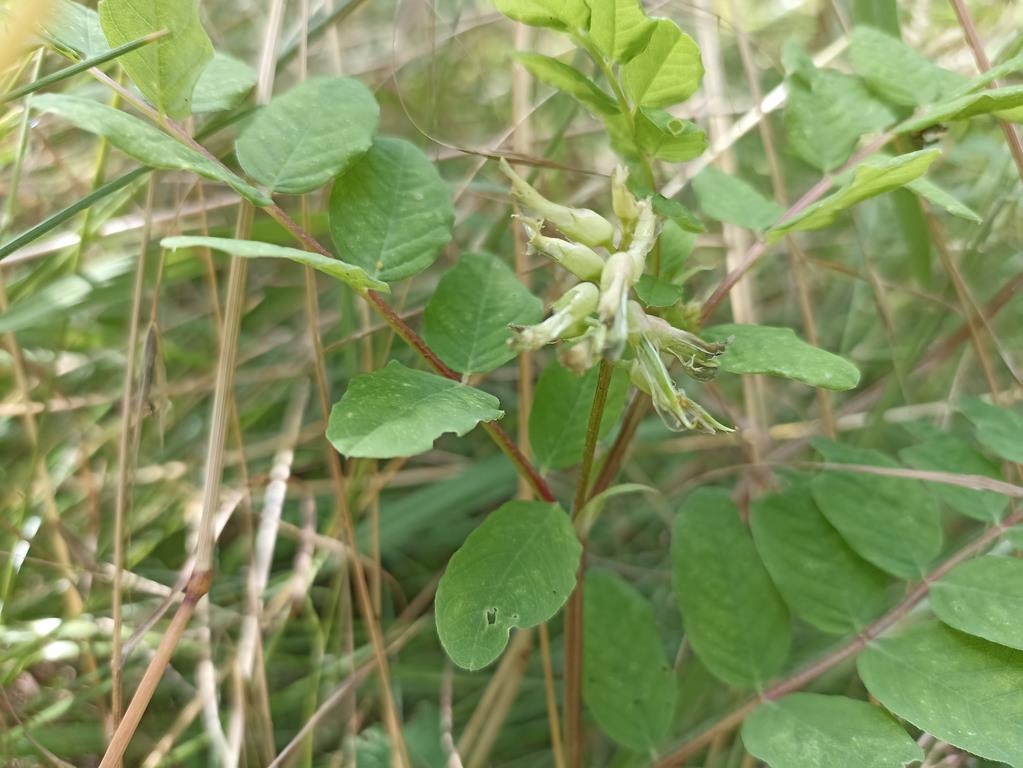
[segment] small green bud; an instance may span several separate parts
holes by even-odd
[[[639,210],[637,200],[627,186],[627,182],[629,175],[628,169],[622,165],[618,165],[612,175],[612,207],[621,224],[624,232],[631,232],[639,216]]]
[[[634,269],[639,276],[644,270],[647,255],[653,248],[657,238],[657,218],[653,210],[651,202],[647,199],[637,203],[638,213],[635,225],[627,251],[634,264]]]
[[[542,220],[525,217],[519,217],[528,238],[528,244],[536,251],[552,259],[582,280],[595,281],[599,278],[604,266],[604,259],[589,247],[582,244],[545,236],[541,232]]]
[[[567,291],[553,306],[554,311],[551,316],[539,324],[530,326],[510,325],[513,334],[508,344],[517,351],[534,350],[558,340],[579,335],[585,331],[581,324],[595,311],[599,297],[599,291],[593,283],[585,282],[577,285]]]
[[[512,195],[517,201],[557,227],[568,238],[591,247],[610,245],[613,241],[614,229],[611,223],[599,214],[589,209],[568,207],[550,201],[529,185],[525,180],[518,176],[504,158],[500,159],[500,169],[512,182]]]

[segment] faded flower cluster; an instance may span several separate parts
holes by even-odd
[[[546,199],[513,171],[503,158],[500,167],[512,183],[512,197],[535,216],[519,216],[532,250],[549,257],[581,280],[554,302],[550,316],[535,326],[513,326],[510,344],[516,351],[534,350],[557,341],[560,361],[579,374],[593,367],[602,358],[628,365],[633,385],[649,394],[660,419],[672,430],[731,431],[690,398],[672,379],[661,353],[675,357],[689,376],[703,382],[717,374],[717,357],[725,350],[725,344],[705,342],[694,334],[675,327],[662,318],[648,313],[630,294],[644,272],[648,253],[653,249],[658,235],[658,222],[649,199],[637,200],[626,185],[627,170],[617,167],[612,179],[612,206],[621,226],[617,228],[593,210],[567,207]],[[545,221],[555,227],[565,239],[543,235]]]

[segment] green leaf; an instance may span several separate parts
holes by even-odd
[[[436,259],[440,250],[451,238],[454,216],[451,194],[430,159],[413,144],[397,138],[377,138],[369,152],[335,182],[329,205],[331,234],[338,249],[345,259],[361,266],[379,279],[389,282],[409,277],[429,267]]]
[[[573,31],[585,29],[589,21],[590,12],[585,0],[494,0],[494,4],[498,11],[512,19],[533,26],[546,27],[562,30]]]
[[[675,22],[669,19],[654,20],[654,29],[645,47],[623,67],[622,76],[625,91],[636,104],[643,107],[665,107],[680,103],[689,98],[699,87],[704,71],[698,46],[692,38],[683,32]]]
[[[649,154],[670,162],[684,162],[702,154],[708,146],[706,135],[695,123],[675,117],[663,110],[655,108],[641,108],[636,115],[636,141],[639,147]]]
[[[636,297],[647,307],[666,307],[673,306],[681,300],[683,293],[682,287],[662,278],[649,274],[643,274],[635,286]]]
[[[773,201],[767,198],[745,181],[713,166],[709,166],[693,178],[692,187],[702,210],[705,215],[716,220],[733,224],[757,231],[766,229],[784,214],[784,209]]]
[[[903,462],[915,469],[979,475],[1000,479],[1000,472],[996,466],[978,453],[974,447],[953,436],[939,433],[931,439],[900,450],[899,455]],[[1008,499],[1003,495],[989,491],[978,491],[941,483],[932,483],[927,485],[935,496],[960,514],[989,523],[997,522],[1003,517],[1008,505]]]
[[[91,100],[62,94],[49,93],[33,96],[31,106],[41,111],[54,113],[81,129],[105,137],[113,146],[150,167],[168,170],[185,170],[228,185],[256,205],[264,206],[272,202],[267,196],[244,181],[224,166],[174,139],[148,123],[118,110]]]
[[[797,693],[762,705],[747,718],[742,727],[742,740],[750,754],[774,768],[895,768],[924,758],[924,751],[891,716],[876,706],[839,696],[831,696],[809,693]]]
[[[494,255],[486,253],[466,253],[440,280],[425,309],[423,334],[425,340],[448,366],[462,373],[484,373],[494,370],[515,357],[515,353],[507,346],[510,335],[508,324],[528,325],[538,323],[542,315],[542,302],[521,284],[513,271]]]
[[[704,336],[709,341],[723,341],[731,337],[728,348],[717,360],[722,370],[738,374],[767,374],[795,380],[812,386],[839,391],[851,389],[858,385],[860,376],[855,366],[843,358],[810,345],[798,338],[792,329],[760,325],[728,324],[705,329]]]
[[[908,479],[847,472],[828,469],[814,477],[811,486],[814,498],[821,512],[858,554],[881,569],[903,579],[917,579],[925,574],[929,565],[941,550],[943,537],[939,510],[926,487],[918,481]],[[828,463],[848,463],[895,468],[899,465],[878,451],[857,448],[817,439],[814,444]]]
[[[932,609],[940,620],[953,628],[998,644],[1023,650],[1023,626],[1019,619],[1023,606],[1023,560],[1006,556],[985,556],[964,562],[943,577],[931,587],[930,600]]]
[[[898,0],[854,0],[852,8],[854,23],[859,24],[866,24],[877,28],[897,37],[900,33],[900,27],[898,17]]]
[[[192,93],[199,78],[214,53],[212,44],[203,27],[199,17],[197,0],[100,0],[98,8],[101,25],[110,46],[119,46],[150,33],[166,29],[170,34],[155,43],[125,55],[118,60],[143,94],[160,112],[175,118],[187,117],[191,112]]]
[[[326,436],[339,452],[351,457],[386,458],[412,456],[431,450],[434,441],[444,433],[452,432],[460,436],[472,430],[479,422],[497,420],[503,416],[497,398],[473,387],[429,373],[408,368],[393,360],[384,369],[353,377],[344,396],[332,407]]]
[[[900,133],[915,133],[938,124],[967,119],[976,116],[1012,109],[1023,106],[1023,86],[1005,86],[953,98],[931,106],[922,113],[895,126],[894,131]]]
[[[659,193],[654,193],[652,197],[652,207],[656,213],[668,219],[684,232],[701,233],[707,229],[693,212],[673,198],[669,198]]]
[[[684,500],[672,530],[671,556],[673,565],[673,584],[688,639],[694,651],[710,672],[723,681],[739,687],[761,689],[768,680],[782,669],[789,654],[791,630],[786,606],[770,579],[737,510],[724,489],[702,488]]]
[[[222,251],[236,256],[248,258],[284,258],[310,267],[341,281],[360,291],[371,289],[387,293],[390,289],[387,285],[368,276],[363,269],[323,255],[290,247],[252,241],[212,237],[188,236],[165,237],[161,242],[161,246],[170,249],[199,247]]]
[[[859,674],[870,693],[892,712],[941,740],[979,756],[1016,765],[1023,764],[1023,731],[1018,727],[1023,718],[1023,653],[965,634],[935,623],[915,627],[896,637],[884,638],[871,645],[858,659]]]
[[[257,72],[247,64],[231,56],[218,51],[200,75],[192,95],[192,111],[197,114],[229,110],[239,105],[256,83]]]
[[[605,489],[590,498],[576,516],[575,521],[576,530],[580,532],[581,538],[585,539],[593,525],[601,514],[605,505],[609,499],[616,496],[639,492],[658,494],[657,489],[645,485],[633,483],[622,483]]]
[[[849,46],[849,57],[853,70],[868,83],[873,90],[891,103],[904,106],[918,106],[931,103],[947,97],[965,84],[965,79],[956,73],[938,66],[899,39],[870,26],[859,26],[854,29]]]
[[[532,627],[549,619],[562,607],[574,587],[582,549],[567,514],[558,505],[512,500],[492,513],[452,556],[438,586],[435,601],[435,619],[441,643],[454,663],[469,670],[479,670],[496,659],[504,649],[511,629]]]
[[[656,27],[655,23],[647,17],[639,0],[585,0],[590,8],[589,34],[596,46],[612,61],[624,64],[637,55],[647,44]]]
[[[788,92],[784,116],[785,127],[789,143],[794,151],[809,164],[822,171],[833,171],[849,158],[863,135],[884,129],[895,121],[895,116],[885,104],[875,99],[859,79],[830,70],[814,70],[810,62],[804,76],[790,76],[786,81]]]
[[[585,580],[583,668],[585,673],[583,697],[587,707],[603,731],[616,742],[637,751],[650,751],[665,738],[674,713],[676,685],[672,667],[665,655],[653,610],[645,599],[618,576],[607,571],[591,570]]]
[[[597,383],[598,369],[594,368],[581,377],[556,363],[551,363],[538,379],[534,396],[534,404],[529,416],[529,437],[535,459],[543,470],[565,468],[577,464],[582,458],[588,421]],[[621,368],[616,368],[613,373],[599,432],[601,438],[607,435],[617,422],[623,408],[629,384],[628,374]]]
[[[79,52],[83,58],[90,58],[104,54],[110,50],[110,46],[106,39],[96,11],[71,0],[59,0],[54,9],[53,14],[46,25],[46,32],[61,46]]]
[[[614,99],[583,74],[571,66],[551,57],[530,53],[518,53],[515,58],[536,78],[547,84],[572,96],[595,115],[612,115],[619,114],[620,110]]]
[[[275,98],[255,115],[235,142],[239,164],[253,178],[272,192],[299,194],[315,190],[343,172],[370,149],[377,128],[379,109],[372,93],[358,79],[337,77],[308,79]]]
[[[905,185],[923,175],[940,154],[939,149],[926,149],[894,157],[879,156],[871,158],[857,165],[851,173],[851,179],[839,190],[809,206],[801,212],[770,229],[768,233],[769,239],[776,241],[787,232],[805,230],[819,229],[830,225],[841,212],[866,199],[880,195]]]
[[[965,398],[958,403],[958,410],[974,425],[978,441],[1001,458],[1016,463],[1023,463],[1023,416],[1016,410],[987,403],[977,398]]]
[[[807,483],[800,483],[780,492],[759,498],[754,502],[750,517],[752,533],[758,551],[771,577],[793,612],[822,631],[841,634],[855,632],[868,624],[884,610],[889,601],[889,578],[854,552],[822,515],[814,501]]]
[[[945,190],[925,177],[921,176],[905,185],[907,189],[924,198],[953,215],[975,223],[982,223],[982,218],[970,208],[958,200]]]

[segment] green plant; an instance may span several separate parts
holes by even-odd
[[[820,67],[796,45],[785,47],[785,135],[802,168],[825,174],[792,206],[769,200],[746,180],[709,166],[690,180],[700,217],[665,189],[668,171],[707,152],[705,130],[674,113],[699,89],[705,69],[697,43],[671,19],[650,17],[637,0],[497,0],[508,18],[558,33],[574,47],[561,58],[520,51],[516,60],[532,75],[597,119],[618,158],[606,186],[602,212],[551,200],[500,158],[501,194],[517,207],[488,226],[498,243],[515,227],[529,254],[547,259],[539,273],[546,302],[494,251],[467,251],[428,288],[421,331],[385,297],[434,266],[454,236],[456,210],[449,184],[425,151],[407,139],[381,134],[379,101],[356,77],[309,77],[245,115],[240,106],[257,79],[255,71],[215,51],[190,0],[101,0],[98,13],[68,2],[45,31],[49,46],[91,66],[116,59],[139,92],[96,73],[128,108],[103,103],[89,94],[35,93],[21,117],[48,112],[152,169],[189,172],[230,189],[243,201],[229,236],[178,235],[161,238],[160,262],[184,269],[215,251],[230,255],[194,556],[176,612],[128,706],[121,702],[123,639],[115,630],[109,647],[113,732],[102,766],[121,762],[160,678],[216,577],[215,515],[222,500],[226,434],[243,426],[231,395],[250,259],[284,259],[302,265],[313,383],[332,451],[321,461],[336,514],[310,526],[344,555],[335,593],[350,593],[362,620],[330,674],[345,673],[338,700],[376,671],[379,721],[360,736],[360,764],[435,765],[457,751],[438,734],[437,712],[404,710],[389,660],[401,640],[383,631],[380,496],[376,461],[394,468],[441,445],[473,462],[481,480],[462,494],[487,497],[485,521],[457,520],[459,542],[436,586],[434,618],[440,644],[455,666],[477,672],[503,657],[483,702],[516,693],[517,658],[563,614],[561,737],[552,667],[559,654],[544,649],[546,702],[554,765],[682,765],[709,747],[711,764],[729,733],[741,727],[741,748],[775,768],[827,765],[888,766],[924,760],[927,735],[982,760],[1023,766],[1020,607],[1021,561],[988,554],[1023,517],[1007,500],[1023,495],[1016,483],[1023,419],[998,401],[997,379],[984,371],[993,402],[962,398],[957,407],[976,438],[918,425],[897,454],[817,437],[815,462],[774,468],[759,452],[767,424],[748,421],[751,472],[740,490],[704,482],[670,510],[670,589],[644,589],[586,559],[627,516],[628,500],[667,495],[670,473],[653,483],[616,482],[650,403],[666,430],[728,436],[737,426],[725,404],[738,376],[773,376],[830,392],[856,389],[862,374],[851,361],[802,340],[791,328],[746,322],[707,324],[735,287],[778,242],[843,223],[855,205],[896,191],[900,226],[918,220],[929,234],[922,272],[928,278],[930,244],[939,252],[985,366],[972,302],[947,248],[936,209],[975,226],[982,218],[925,174],[940,160],[940,147],[912,148],[921,131],[989,115],[1015,121],[1023,104],[1023,87],[994,84],[1023,66],[1017,54],[972,81],[933,64],[894,36],[860,25],[849,38],[849,73]],[[144,417],[160,411],[160,328],[142,316],[147,260],[136,266],[119,441],[110,613],[119,631],[133,467]],[[56,265],[41,289],[26,275],[0,316],[15,374],[25,378],[15,334],[30,334],[54,306],[71,311],[131,268],[119,261],[102,274]],[[373,311],[404,347],[382,340],[336,366],[322,348],[316,271],[342,284],[344,312]],[[691,249],[706,220],[757,235],[712,290],[703,290]],[[281,508],[259,519],[245,594],[258,604],[270,580]],[[4,257],[75,214],[136,185],[133,170],[0,248]],[[544,362],[530,407],[499,378],[521,354]],[[482,442],[465,449],[445,435],[467,436],[479,426],[512,465],[525,490],[517,501]],[[252,610],[238,629],[237,680],[253,673],[262,610]],[[300,584],[293,614],[307,614],[322,658],[335,632],[333,606],[323,622]],[[665,651],[664,601],[678,604],[685,661],[679,668]],[[404,511],[433,510],[406,538],[446,524],[446,494],[433,507],[418,497]],[[218,139],[230,122],[178,123],[203,111],[244,120],[229,148]],[[271,734],[267,750],[281,762],[304,744],[306,763],[314,764],[314,741],[295,738],[280,751]],[[27,94],[74,76],[85,68],[76,65],[20,89]],[[305,388],[286,412],[289,430],[300,431]],[[49,484],[45,451],[33,437],[33,471]],[[6,607],[20,566],[9,559],[0,597]],[[21,726],[4,742],[31,752],[31,729]],[[233,730],[216,750],[239,757],[243,737]],[[823,395],[820,433],[836,436],[828,398]],[[27,504],[10,526],[17,540],[30,517]],[[479,736],[470,757],[481,765],[490,744]],[[81,617],[85,604],[68,596],[67,619]],[[57,529],[61,514],[53,497],[45,522]],[[325,223],[313,205],[329,184]],[[319,243],[316,228],[330,232],[334,251]],[[340,399],[330,393],[335,375],[346,381]],[[5,685],[28,665],[4,668]],[[57,558],[72,583],[71,555]],[[221,151],[198,139],[207,129]],[[308,684],[316,711],[318,676]]]

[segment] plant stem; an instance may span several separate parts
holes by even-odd
[[[796,672],[767,689],[757,698],[747,701],[683,744],[654,764],[654,768],[671,768],[681,765],[720,735],[728,733],[740,725],[749,714],[764,702],[774,700],[804,687],[840,663],[854,656],[903,618],[928,595],[931,585],[962,562],[981,553],[1011,527],[1023,522],[1023,511],[1017,511],[1007,517],[1000,523],[986,530],[976,539],[962,548],[930,572],[911,590],[907,596],[854,638],[817,661]]]
[[[583,665],[582,655],[584,623],[583,619],[586,542],[584,538],[583,550],[577,575],[576,586],[567,603],[565,615],[565,673],[564,706],[565,736],[568,768],[580,768],[582,761],[581,697]],[[614,366],[610,361],[602,360],[599,369],[597,382],[588,422],[584,452],[578,475],[572,513],[573,520],[579,515],[589,498],[590,485],[589,481]]]

